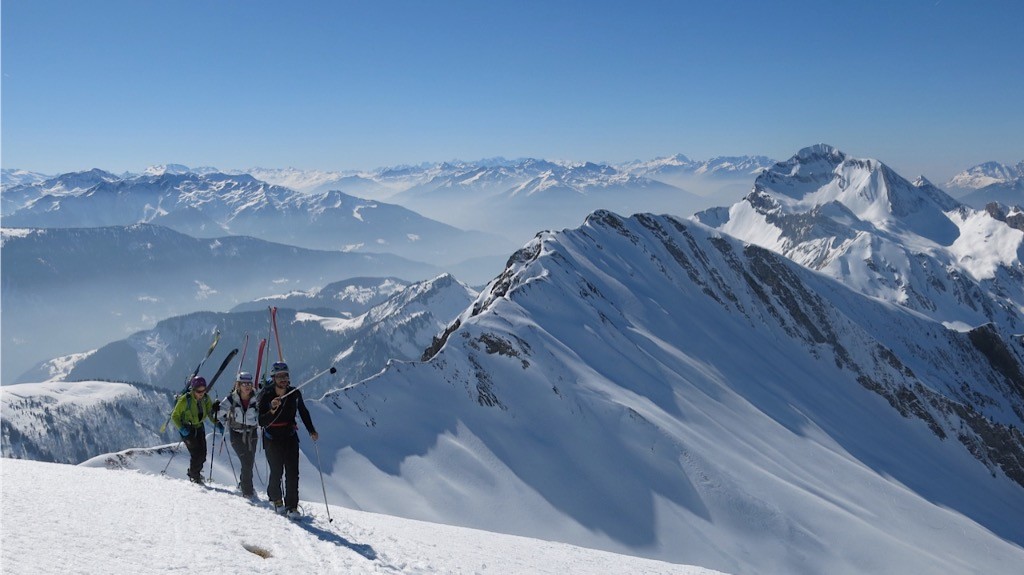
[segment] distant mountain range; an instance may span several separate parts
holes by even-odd
[[[400,206],[357,198],[337,191],[308,194],[259,181],[248,175],[232,175],[210,172],[200,174],[162,168],[145,175],[123,178],[99,170],[63,175],[41,182],[4,188],[4,227],[67,228],[132,225],[138,223],[159,224],[196,237],[243,235],[313,249],[391,253],[415,260],[447,265],[472,258],[507,254],[516,245],[496,235],[465,231],[428,219]]]
[[[6,226],[69,226],[98,225],[80,216],[74,224],[51,213],[41,219],[39,211],[52,212],[57,208],[53,197],[26,211],[33,198],[84,193],[89,187],[102,184],[122,188],[138,199],[155,187],[188,191],[194,198],[147,200],[140,217],[105,217],[108,226],[144,222],[159,223],[192,235],[244,234],[311,248],[392,252],[413,259],[449,265],[449,272],[457,262],[513,249],[541,230],[574,227],[592,210],[606,209],[625,214],[648,212],[686,216],[706,208],[732,203],[748,193],[756,176],[776,162],[764,156],[725,156],[696,161],[678,153],[672,156],[616,164],[569,163],[529,158],[510,160],[495,158],[470,162],[458,161],[381,168],[373,171],[353,172],[258,168],[223,171],[210,167],[191,168],[176,163],[149,167],[141,174],[114,175],[100,170],[51,177],[21,170],[3,170],[4,208]],[[1013,167],[991,162],[970,168],[950,179],[945,189],[972,207],[980,208],[993,201],[1009,205],[1024,204],[1024,162]],[[462,230],[485,230],[505,237],[512,245],[489,238],[450,241],[453,232],[413,219],[394,229],[368,222],[358,202],[371,202],[378,213],[402,207]],[[217,197],[235,195],[230,213],[213,214]],[[273,225],[256,215],[267,203],[280,212]],[[312,199],[299,201],[283,189],[301,192]],[[393,214],[381,214],[377,221],[393,220]],[[340,218],[336,210],[352,213]],[[324,226],[330,220],[344,225]]]
[[[83,352],[153,325],[160,319],[201,310],[226,310],[259,297],[325,286],[347,276],[399,277],[409,281],[438,275],[440,268],[390,255],[311,250],[240,236],[199,239],[159,226],[141,224],[123,227],[27,229],[3,229],[0,283],[2,290],[3,381],[8,382],[40,361],[74,352]]]
[[[946,183],[946,189],[966,204],[979,209],[994,201],[1009,206],[1024,206],[1024,160],[1015,165],[1010,166],[995,162],[988,162],[975,166],[957,174]]]
[[[240,355],[232,364],[231,375],[239,367],[255,374],[258,339],[268,338],[267,362],[278,361],[277,338],[270,335],[268,305],[278,306],[277,320],[284,357],[292,366],[292,375],[297,384],[325,368],[335,366],[339,373],[305,387],[306,397],[317,397],[325,391],[368,378],[383,369],[390,360],[418,360],[436,335],[472,302],[477,293],[448,274],[413,284],[380,277],[341,281],[311,293],[298,293],[252,302],[225,313],[201,312],[163,319],[153,329],[143,330],[89,352],[55,358],[22,375],[21,381],[78,380],[106,379],[142,383],[177,393],[203,353],[215,328],[221,331],[222,343],[216,351],[216,357],[225,358],[230,349],[243,346],[245,333],[250,337],[244,364]],[[212,360],[200,375],[211,375],[219,362]],[[231,385],[229,375],[219,393]]]
[[[395,220],[394,203],[438,221],[467,230],[484,230],[504,236],[516,245],[502,247],[509,252],[541,230],[576,226],[594,209],[609,209],[623,213],[648,212],[687,215],[721,201],[734,201],[748,191],[754,176],[774,162],[762,156],[719,157],[700,162],[679,155],[621,164],[570,163],[528,158],[513,160],[498,158],[469,162],[458,161],[382,168],[371,172],[333,172],[259,168],[221,171],[211,167],[193,168],[177,164],[152,166],[140,174],[115,175],[99,170],[50,177],[18,170],[3,170],[5,226],[40,227],[157,223],[194,235],[242,234],[318,249],[360,249],[366,251],[387,251],[422,261],[448,263],[494,253],[494,239],[448,240],[452,232],[432,227],[410,215],[398,216],[410,220],[392,228],[375,225],[359,202],[372,204],[380,220]],[[109,203],[98,216],[87,206],[97,206]],[[324,227],[328,220],[338,225]]]

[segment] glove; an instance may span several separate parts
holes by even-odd
[[[221,400],[217,399],[212,405],[213,411],[215,413],[219,412]]]
[[[215,427],[218,432],[223,433],[224,433],[225,429],[223,424],[219,421],[215,423]]]
[[[178,430],[181,437],[184,438],[188,437],[191,433],[191,429],[187,427],[182,427]]]

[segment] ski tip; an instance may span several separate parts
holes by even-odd
[[[335,374],[337,371],[336,367],[332,366],[329,371],[330,374]]]

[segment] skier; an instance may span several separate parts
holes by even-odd
[[[243,496],[252,498],[255,494],[252,479],[254,462],[258,438],[258,415],[257,402],[253,392],[253,375],[247,372],[239,372],[235,385],[231,393],[220,402],[217,419],[230,430],[230,442],[240,461],[240,468],[239,486]]]
[[[297,430],[296,413],[300,416],[312,440],[317,442],[318,436],[299,390],[291,387],[287,363],[275,362],[271,370],[272,385],[264,389],[259,399],[259,423],[264,429],[264,447],[270,470],[267,493],[277,512],[286,514],[291,518],[298,517],[299,439]],[[281,484],[283,474],[286,481],[286,492],[282,501]]]
[[[171,418],[188,450],[190,454],[190,463],[187,475],[192,482],[199,484],[204,484],[201,473],[207,453],[207,447],[204,420],[208,419],[216,426],[218,430],[223,431],[223,427],[215,418],[215,412],[212,402],[206,394],[207,388],[206,380],[202,377],[196,376],[189,382],[189,391],[179,398],[172,412]]]

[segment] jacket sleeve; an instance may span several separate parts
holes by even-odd
[[[311,434],[316,433],[310,414],[304,403],[304,401],[300,391],[297,390],[294,392],[297,397],[296,402],[297,409],[305,427],[310,435]]]
[[[258,418],[260,426],[265,427],[272,423],[275,418],[275,414],[270,412],[270,405],[272,398],[272,394],[269,392],[261,392],[258,398]]]
[[[172,411],[171,419],[176,427],[181,428],[185,426],[187,422],[184,419],[188,395],[182,395],[177,401]]]
[[[216,414],[213,410],[213,400],[206,394],[203,399],[203,408],[206,414],[206,419],[210,419],[211,423],[217,424]]]
[[[220,409],[216,413],[216,419],[227,426],[232,415],[234,407],[234,398],[233,394],[230,394],[220,401]]]

